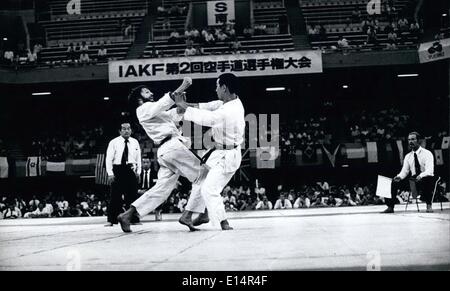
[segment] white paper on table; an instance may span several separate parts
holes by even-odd
[[[378,178],[376,191],[376,195],[381,197],[388,198],[392,199],[391,191],[391,187],[392,179],[390,178],[379,175],[378,174]]]

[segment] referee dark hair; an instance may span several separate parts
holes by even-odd
[[[129,208],[132,202],[137,199],[138,181],[141,171],[141,149],[138,141],[131,137],[132,130],[129,121],[120,121],[119,136],[111,140],[108,145],[106,156],[106,168],[108,175],[108,179],[111,184],[110,201],[108,208],[108,223],[104,226],[111,226],[118,223],[117,216],[123,211],[123,202],[125,203],[125,207]],[[133,221],[134,224],[140,222],[137,216]],[[124,195],[124,201],[121,196]]]

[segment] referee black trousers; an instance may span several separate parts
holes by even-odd
[[[137,189],[138,191],[138,184],[137,179],[133,170],[129,166],[115,165],[113,167],[113,171],[115,179],[111,186],[110,197],[110,201],[108,211],[108,222],[115,224],[118,224],[117,216],[123,212],[123,204],[125,204],[125,208],[128,209],[132,203],[138,198]],[[137,222],[140,220],[136,218],[131,221],[133,222]],[[125,197],[123,202],[122,195]]]
[[[417,190],[419,195],[421,195],[420,199],[428,205],[432,204],[432,197],[434,188],[434,184],[435,180],[433,176],[426,176],[416,183]],[[396,203],[398,203],[398,199],[396,198],[398,190],[402,187],[407,187],[409,190],[409,183],[408,179],[404,179],[399,182],[392,181],[391,190],[391,195],[395,198],[391,199],[385,198],[385,202],[387,206],[393,208]]]

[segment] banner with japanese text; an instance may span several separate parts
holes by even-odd
[[[223,73],[233,73],[237,76],[267,76],[293,74],[301,74],[320,73],[323,71],[321,51],[313,50],[309,51],[302,51],[244,54],[216,55],[202,56],[178,57],[151,59],[143,59],[112,61],[109,62],[109,83],[139,82],[181,79],[186,76],[196,79],[216,78]]]

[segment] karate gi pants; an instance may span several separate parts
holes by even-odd
[[[160,146],[157,153],[158,161],[160,167],[157,176],[158,176],[156,184],[135,201],[132,204],[136,209],[139,215],[142,217],[154,210],[165,201],[166,201],[177,184],[177,181],[180,175],[185,177],[194,185],[199,180],[200,170],[202,167],[199,160],[179,139],[174,137]]]

